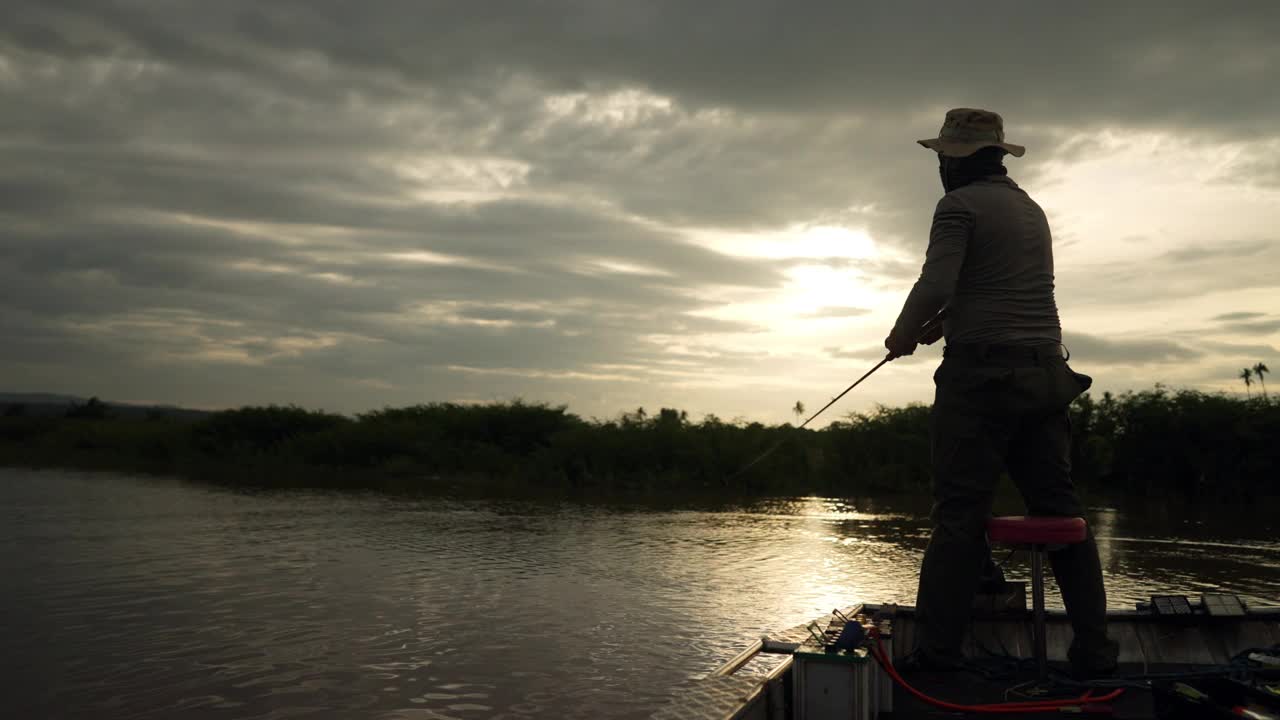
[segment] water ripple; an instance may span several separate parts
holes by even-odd
[[[319,492],[241,493],[167,480],[0,469],[0,572],[13,580],[0,589],[0,638],[11,688],[0,711],[5,717],[384,718],[642,718],[664,700],[666,689],[712,669],[751,639],[860,600],[911,602],[929,527],[912,503],[801,498],[701,510],[652,510],[639,505],[607,507],[558,502],[415,499]],[[1123,605],[1159,592],[1199,593],[1212,587],[1272,601],[1280,592],[1275,521],[1185,523],[1175,517],[1145,518],[1107,507],[1096,518],[1112,604]],[[1023,577],[1027,570],[1016,560],[1009,574]]]

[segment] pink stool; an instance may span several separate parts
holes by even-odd
[[[1047,678],[1047,646],[1045,625],[1044,570],[1044,553],[1049,547],[1073,544],[1083,542],[1087,537],[1087,525],[1083,518],[1073,517],[996,517],[988,520],[987,532],[990,542],[1027,547],[1031,554],[1032,582],[1035,637],[1035,650],[1040,680]]]

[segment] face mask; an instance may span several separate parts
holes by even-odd
[[[948,161],[947,156],[939,154],[939,174],[941,182],[945,192],[950,192],[954,186],[954,182],[949,180],[948,176],[951,165]]]
[[[980,178],[992,175],[1005,175],[1006,171],[1001,160],[1002,154],[983,154],[961,158],[950,157],[939,154],[939,175],[945,192],[950,192],[966,185]]]

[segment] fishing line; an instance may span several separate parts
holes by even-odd
[[[797,430],[805,428],[808,424],[878,370],[883,365],[899,356],[890,351],[882,360],[831,400],[797,427]],[[735,479],[768,457],[780,447],[790,437],[785,437],[776,442],[763,453],[745,466],[726,478],[725,483]],[[915,339],[917,345],[937,328],[946,314],[946,307],[921,327],[920,333]]]

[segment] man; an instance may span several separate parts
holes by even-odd
[[[1005,468],[1020,491],[1030,515],[1083,517],[1083,508],[1070,478],[1070,427],[1066,406],[1092,382],[1069,368],[1061,352],[1061,332],[1055,300],[1051,235],[1043,210],[1007,176],[1003,155],[1023,156],[1026,148],[1005,142],[1001,116],[985,110],[959,109],[949,111],[938,137],[918,142],[937,153],[944,194],[935,211],[924,266],[885,344],[893,357],[912,354],[918,342],[930,344],[945,334],[944,359],[935,374],[936,396],[930,421],[934,481],[933,532],[922,563],[917,601],[920,631],[916,664],[930,669],[958,666],[962,640],[983,566],[990,561],[985,531],[999,474]],[[1118,646],[1106,636],[1106,600],[1097,548],[1091,530],[1086,541],[1048,554],[1075,633],[1068,655],[1077,676],[1099,676],[1114,671]]]

